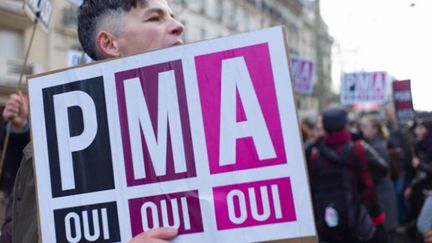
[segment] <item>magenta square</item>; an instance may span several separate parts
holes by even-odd
[[[296,215],[291,187],[290,178],[274,179],[240,184],[217,187],[213,188],[217,226],[219,230],[239,228],[254,226],[271,224],[294,221],[296,220]]]
[[[268,43],[264,43],[245,47],[208,54],[195,57],[196,66],[205,133],[206,143],[211,174],[219,173],[263,167],[287,163],[277,100],[271,61],[269,51]],[[275,156],[260,160],[258,154],[253,137],[245,137],[237,138],[235,146],[236,151],[234,164],[228,164],[220,163],[220,157],[219,153],[220,147],[221,117],[222,75],[222,62],[234,58],[242,58],[246,64],[248,73],[252,82],[253,88],[258,101],[260,110],[253,112],[261,112],[275,152]],[[235,110],[236,114],[236,123],[247,121],[242,101],[239,94],[239,90],[237,89]]]
[[[138,198],[129,200],[129,206],[132,234],[134,236],[142,232],[153,228],[166,227],[174,227],[179,229],[179,234],[188,234],[192,233],[203,232],[203,227],[201,209],[199,200],[198,191],[194,190],[195,191],[190,191]]]
[[[119,117],[120,123],[127,182],[128,186],[132,186],[186,178],[192,177],[196,177],[195,162],[192,143],[189,117],[182,64],[181,59],[167,62],[119,72],[115,74],[117,92],[117,96],[119,107]],[[127,109],[126,92],[125,85],[137,78],[140,82],[141,88],[151,121],[151,131],[146,136],[155,136],[156,142],[160,144],[163,139],[166,139],[166,156],[163,163],[166,163],[166,173],[162,175],[155,174],[155,163],[152,159],[151,153],[143,132],[143,125],[140,123],[140,132],[139,136],[142,145],[140,152],[143,156],[143,162],[145,170],[145,177],[141,177],[137,178],[134,174],[134,166],[132,152],[132,144],[136,139],[131,139],[130,129],[128,121],[128,116],[133,116],[128,113],[135,112]],[[174,148],[179,145],[172,141],[172,132],[169,125],[170,121],[166,118],[161,118],[167,120],[166,125],[167,132],[165,137],[161,138],[158,131],[160,107],[159,100],[160,73],[172,72],[175,79],[175,89],[177,94],[176,101],[179,110],[181,135],[183,142],[183,149],[180,149],[185,158],[186,170],[176,171],[174,160]],[[138,108],[142,110],[142,106]]]

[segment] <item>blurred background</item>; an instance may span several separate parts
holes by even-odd
[[[430,28],[427,23],[432,23],[432,1],[424,0],[263,0],[167,0],[177,17],[186,27],[184,38],[186,42],[190,42],[229,35],[279,25],[286,25],[288,32],[287,38],[294,76],[304,81],[305,85],[295,86],[297,107],[301,118],[315,115],[328,105],[343,105],[351,109],[374,109],[378,106],[392,102],[391,87],[392,80],[411,79],[414,107],[419,110],[432,110],[432,102],[428,102],[429,85],[428,60],[432,53]],[[30,75],[67,67],[90,61],[82,55],[76,31],[78,0],[44,0],[52,4],[52,14],[48,33],[38,26],[24,73]],[[14,92],[20,75],[26,50],[31,37],[33,22],[23,13],[23,0],[0,0],[0,105],[4,104],[10,93]],[[360,104],[341,104],[340,98],[342,73],[385,72],[386,86],[386,96],[384,101],[377,104],[373,102],[360,102]]]

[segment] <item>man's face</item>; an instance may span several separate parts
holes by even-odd
[[[398,122],[397,121],[396,116],[394,109],[390,108],[387,108],[385,111],[386,116],[389,122],[394,123]]]
[[[363,136],[367,139],[373,139],[376,135],[378,131],[377,130],[373,125],[372,122],[365,118],[364,117],[361,121],[360,126]]]
[[[116,36],[121,54],[123,56],[140,53],[146,51],[159,49],[181,44],[183,43],[182,39],[182,35],[184,27],[181,23],[174,18],[172,11],[165,0],[148,0],[148,4],[144,7],[139,6],[126,13],[123,19],[124,23],[124,28],[118,36]]]
[[[414,131],[415,137],[416,135],[416,140],[422,140],[425,136],[426,138],[427,133],[427,129],[423,124],[419,124],[415,127]]]

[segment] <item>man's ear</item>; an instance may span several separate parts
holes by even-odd
[[[105,31],[99,31],[96,37],[96,44],[98,48],[102,53],[105,56],[109,58],[112,57],[119,57],[121,53],[120,52],[115,36],[109,32]]]

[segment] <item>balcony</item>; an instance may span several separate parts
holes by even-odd
[[[23,1],[13,0],[0,0],[0,28],[6,28],[16,30],[23,30],[28,27],[31,26],[32,22],[30,19],[25,16],[23,9]]]

